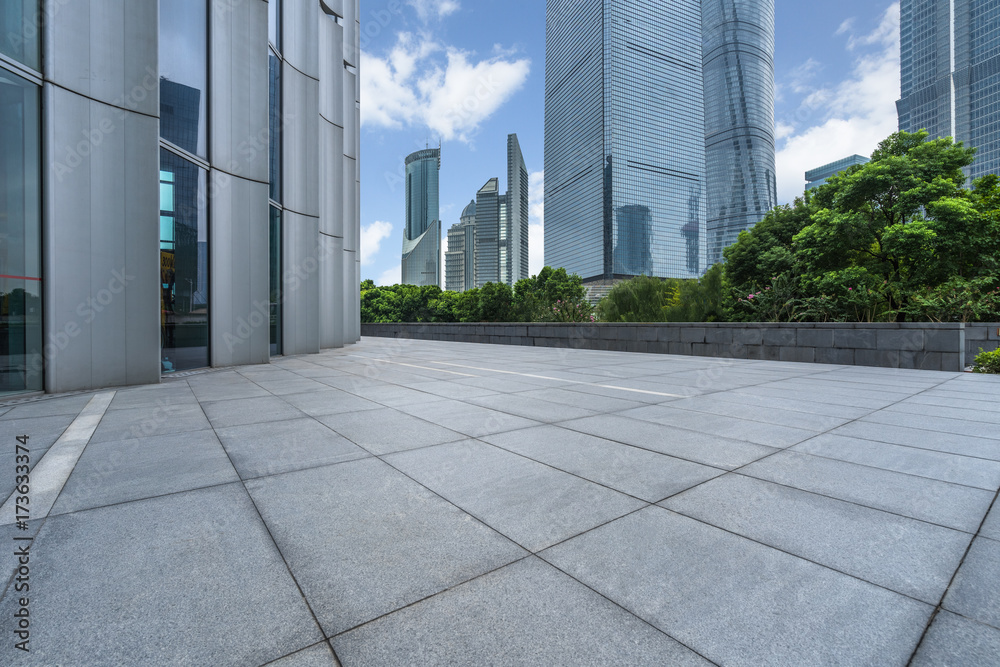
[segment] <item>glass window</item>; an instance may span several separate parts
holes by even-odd
[[[269,151],[269,164],[270,198],[276,202],[281,203],[281,159],[282,139],[281,132],[282,128],[281,99],[281,62],[274,54],[269,52],[269,134],[270,138]]]
[[[160,150],[160,180],[161,338],[161,370],[165,373],[209,366],[209,324],[207,177],[206,170],[165,149]]]
[[[192,154],[207,158],[207,11],[206,0],[171,0],[160,4],[160,20],[159,43],[161,137]]]
[[[42,390],[42,336],[40,218],[40,98],[39,87],[0,68],[0,393]]]
[[[0,7],[0,52],[9,57],[40,72],[40,43],[39,38],[41,30],[39,7],[39,0],[4,0]]]
[[[274,356],[282,353],[282,236],[281,211],[271,206],[270,211],[269,233],[270,243],[269,267],[270,301],[270,354]]]
[[[280,54],[281,50],[281,0],[269,0],[268,5],[269,19],[268,23],[269,33],[269,41]]]

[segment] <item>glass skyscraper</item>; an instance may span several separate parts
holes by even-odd
[[[441,228],[439,212],[439,191],[440,149],[425,149],[411,154],[405,159],[406,213],[402,254],[402,283],[421,286],[441,284],[440,252]]]
[[[502,280],[512,286],[519,280],[529,278],[529,175],[516,134],[509,134],[508,138],[507,187],[506,203],[507,209],[505,255],[501,263],[503,275]]]
[[[679,0],[668,3],[651,0],[548,0],[545,131],[545,263],[580,274],[586,282],[611,281],[643,273],[661,277],[697,278],[709,267],[709,243],[714,242],[717,256],[730,228],[740,230],[760,220],[774,202],[773,81],[773,0]]]
[[[900,129],[911,132],[926,129],[932,137],[949,136],[978,149],[975,162],[967,171],[972,178],[991,173],[1000,173],[1000,2],[996,0],[951,0],[947,2],[928,0],[901,0],[901,98],[897,103]]]
[[[447,291],[462,292],[475,287],[475,243],[476,203],[473,199],[461,213],[460,222],[450,227],[447,234],[448,248],[445,254],[446,286]]]
[[[705,133],[707,204],[708,266],[722,261],[722,249],[736,242],[740,232],[755,225],[776,205],[774,117],[774,0],[702,0],[703,49],[702,54],[705,95]]]

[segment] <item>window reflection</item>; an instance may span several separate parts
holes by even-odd
[[[207,174],[205,170],[165,149],[161,149],[160,172],[160,256],[161,288],[161,370],[165,373],[209,366],[208,232],[206,193]]]
[[[160,93],[161,137],[198,156],[207,157],[207,11],[206,0],[172,0],[160,2],[159,61],[161,80]]]
[[[40,70],[40,43],[39,38],[41,31],[39,7],[39,0],[4,0],[0,5],[0,53],[36,70]]]
[[[281,160],[282,138],[281,134],[282,126],[281,101],[281,61],[269,50],[269,134],[270,138],[269,151],[269,164],[270,198],[276,202],[281,203]]]
[[[282,353],[282,245],[281,211],[274,207],[270,207],[269,233],[270,243],[269,267],[270,303],[270,354],[274,356]]]
[[[0,201],[0,393],[42,390],[42,322],[40,236],[40,116],[39,87],[0,68]]]

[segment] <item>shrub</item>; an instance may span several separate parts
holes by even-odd
[[[1000,374],[1000,349],[988,352],[984,351],[980,347],[980,353],[976,358],[973,370],[977,373],[983,373]]]

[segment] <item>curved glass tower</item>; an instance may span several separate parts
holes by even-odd
[[[406,184],[406,217],[402,253],[402,283],[421,286],[430,285],[440,285],[440,252],[441,236],[439,210],[439,189],[440,149],[425,149],[411,154],[405,160]]]
[[[708,265],[722,261],[722,250],[736,241],[740,232],[755,225],[776,203],[774,117],[774,0],[704,0],[702,5],[703,67],[705,104]]]

